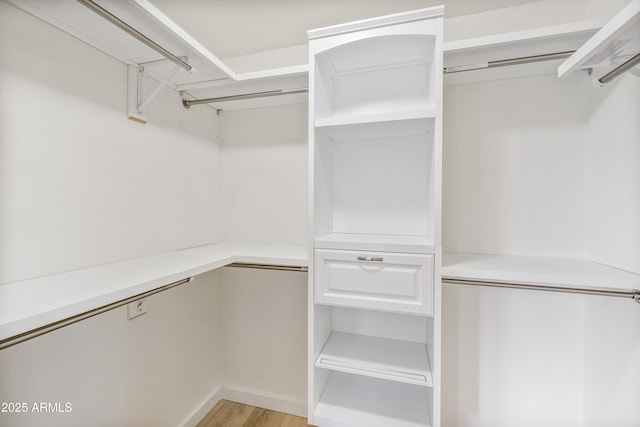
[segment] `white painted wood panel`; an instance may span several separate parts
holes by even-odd
[[[433,256],[382,252],[348,251],[341,251],[317,249],[315,253],[314,266],[315,291],[314,296],[316,303],[328,304],[433,315]]]

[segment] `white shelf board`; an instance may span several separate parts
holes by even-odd
[[[234,89],[236,82],[244,82],[265,81],[260,90],[273,90],[274,83],[279,90],[288,84],[307,86],[308,64],[239,73],[235,72],[213,53],[208,50],[150,2],[146,0],[99,1],[98,4],[123,21],[176,56],[186,56],[193,70],[189,72],[181,69],[169,80],[169,86],[179,90],[184,90],[194,97],[203,98],[226,95],[222,93],[208,95],[197,90],[209,87],[231,86],[227,94],[237,94],[246,89],[241,87]],[[163,56],[126,33],[75,0],[8,0],[13,4],[117,59],[127,64],[134,65],[145,64],[145,72],[158,81],[162,81],[174,67],[173,63],[165,60]],[[287,83],[287,79],[293,79],[294,83]]]
[[[632,0],[627,6],[616,15],[601,29],[587,41],[570,57],[558,67],[558,77],[564,77],[581,68],[597,67],[604,65],[609,66],[613,58],[625,55],[632,55],[640,53],[640,0]]]
[[[339,332],[333,331],[315,362],[316,367],[405,383],[428,387],[432,387],[433,383],[426,345],[422,343],[411,342]]]
[[[601,27],[602,23],[597,21],[584,21],[574,23],[538,28],[520,31],[446,42],[444,44],[444,59],[445,67],[474,64],[481,64],[486,62],[576,50]],[[482,69],[449,74],[445,74],[445,84],[459,84],[508,78],[550,74],[555,74],[557,67],[561,60],[554,60],[529,64],[489,69]]]
[[[315,123],[316,129],[321,131],[334,140],[341,140],[359,138],[369,138],[399,136],[409,136],[425,134],[432,132],[436,113],[435,109],[426,109],[422,110],[355,116],[342,116],[326,118],[316,118]]]
[[[386,235],[370,234],[332,233],[315,238],[314,243],[315,248],[326,249],[359,250],[397,252],[416,253],[433,254],[435,249],[435,243],[433,238],[429,236]]]
[[[161,287],[168,284],[237,262],[295,266],[308,266],[308,251],[306,247],[232,244],[215,244],[171,252],[23,281],[0,285],[0,341],[37,328]]]
[[[236,74],[218,58],[189,35],[147,0],[124,0],[115,2],[97,2],[105,9],[176,56],[186,56],[190,65],[195,69],[191,73],[181,69],[170,82],[175,85],[197,81],[223,79],[236,80]],[[166,59],[161,55],[84,6],[75,0],[9,0],[15,5],[127,64],[135,65]],[[164,78],[175,65],[167,61],[158,65],[145,67],[146,71],[155,78],[160,80]]]
[[[313,415],[316,425],[366,427],[426,427],[431,426],[431,420],[429,406],[430,397],[432,393],[430,388],[337,372],[332,372]]]
[[[442,274],[443,279],[451,279],[493,281],[518,284],[542,285],[575,288],[601,289],[610,290],[635,290],[640,289],[640,275],[624,271],[591,261],[582,259],[521,256],[444,253],[443,257]]]

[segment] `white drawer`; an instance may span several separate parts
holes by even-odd
[[[314,256],[314,298],[317,303],[430,315],[433,315],[434,255],[329,250],[317,249]]]

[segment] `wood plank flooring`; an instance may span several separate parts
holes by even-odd
[[[197,427],[313,427],[308,424],[307,419],[292,415],[225,400],[221,400],[212,409],[198,424]]]

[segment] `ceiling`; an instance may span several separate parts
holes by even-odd
[[[150,0],[153,4],[218,57],[225,58],[239,56],[305,44],[307,41],[306,30],[394,13],[445,4],[445,17],[451,17],[470,14],[533,2],[541,0],[180,0]]]

